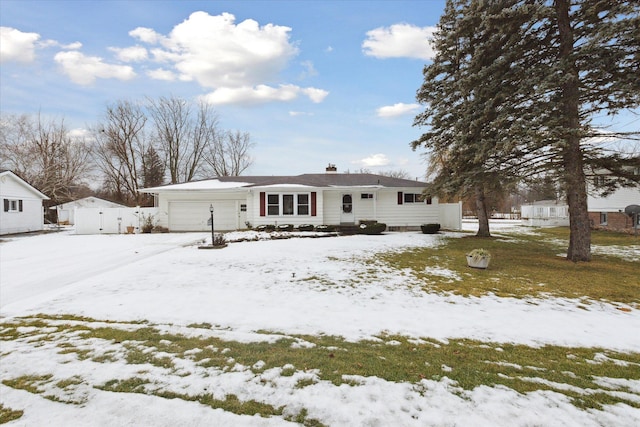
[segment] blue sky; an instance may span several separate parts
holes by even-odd
[[[1,44],[0,106],[3,113],[38,113],[63,119],[71,129],[82,129],[99,121],[107,105],[121,99],[141,100],[145,97],[178,96],[194,100],[207,99],[217,110],[221,128],[251,133],[254,163],[246,175],[284,175],[323,172],[328,162],[337,165],[339,173],[367,168],[374,172],[404,170],[412,177],[423,178],[426,165],[421,152],[413,152],[408,145],[425,130],[412,126],[414,116],[421,111],[414,98],[422,80],[422,70],[432,54],[426,41],[444,9],[444,1],[82,1],[0,1]],[[615,130],[631,130],[638,127],[637,116],[619,116],[612,121]]]

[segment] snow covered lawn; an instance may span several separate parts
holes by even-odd
[[[520,393],[503,385],[479,386],[467,391],[452,379],[456,363],[437,365],[441,375],[407,381],[395,381],[376,376],[343,375],[339,384],[325,379],[320,371],[304,364],[267,366],[258,353],[251,365],[225,359],[225,366],[209,365],[200,352],[209,351],[211,358],[228,350],[232,360],[239,344],[288,342],[293,348],[324,348],[323,336],[343,337],[343,344],[326,350],[333,356],[365,339],[400,348],[415,346],[416,351],[452,342],[476,348],[486,343],[488,353],[500,351],[500,343],[532,346],[595,347],[630,354],[629,359],[611,358],[598,351],[586,357],[591,364],[617,364],[623,369],[638,369],[640,318],[639,310],[622,311],[610,304],[594,303],[587,308],[572,299],[469,298],[422,292],[410,274],[375,262],[374,253],[441,244],[443,235],[412,233],[237,242],[219,250],[197,250],[207,233],[95,236],[61,233],[8,239],[0,244],[0,335],[2,339],[0,371],[0,401],[4,408],[24,412],[14,425],[286,425],[297,421],[320,425],[640,425],[640,379],[598,378],[586,388],[539,379],[531,367],[519,366],[530,383],[546,382],[530,393]],[[107,339],[105,333],[140,331],[150,334],[193,337],[210,348],[171,349],[171,340],[161,338],[153,347],[131,339]],[[574,395],[608,394],[630,402],[603,405],[601,409],[580,409],[560,390],[569,387]],[[241,404],[253,403],[271,416],[247,415],[252,410],[222,410],[197,396],[210,396],[218,402],[235,395]],[[518,370],[506,355],[504,371]],[[441,268],[433,274],[446,275],[454,273]],[[247,237],[230,234],[227,239]]]

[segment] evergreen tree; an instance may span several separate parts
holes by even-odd
[[[505,113],[505,103],[514,103],[513,93],[527,93],[522,87],[523,58],[518,55],[524,44],[531,41],[525,35],[526,22],[530,21],[531,9],[513,7],[523,2],[516,0],[486,2],[471,0],[449,0],[433,40],[436,57],[424,70],[424,81],[417,94],[417,100],[426,106],[426,110],[415,118],[414,125],[429,127],[428,131],[411,144],[413,148],[424,147],[428,152],[433,179],[429,192],[445,196],[474,197],[479,221],[478,236],[490,236],[488,218],[487,197],[489,193],[501,193],[502,188],[516,180],[515,172],[508,169],[502,153],[511,152],[512,142],[518,128],[523,126],[522,112],[518,115]]]
[[[425,112],[416,117],[415,124],[431,128],[411,145],[415,148],[423,145],[431,156],[435,190],[466,193],[475,185],[479,210],[482,204],[481,185],[499,186],[516,179],[548,172],[560,177],[570,210],[570,240],[567,258],[574,261],[588,261],[590,257],[590,229],[586,200],[585,169],[598,170],[603,169],[619,177],[611,185],[628,184],[638,178],[625,171],[624,166],[638,163],[637,157],[627,158],[584,142],[597,133],[590,122],[595,113],[614,114],[622,109],[638,107],[640,99],[640,3],[632,0],[613,2],[601,0],[513,0],[509,1],[449,0],[433,45],[437,53],[433,63],[424,69],[425,82],[418,92],[418,100],[427,105]]]

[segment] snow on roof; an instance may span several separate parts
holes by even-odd
[[[177,184],[141,189],[139,191],[147,193],[151,193],[169,191],[183,191],[206,190],[215,190],[241,188],[252,185],[250,182],[224,182],[217,179],[211,179],[209,180],[195,181]]]

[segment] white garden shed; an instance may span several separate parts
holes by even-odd
[[[92,196],[91,196],[60,204],[49,208],[57,211],[58,222],[61,224],[75,225],[75,209],[93,208],[97,209],[114,208],[125,208],[125,205],[120,204]]]

